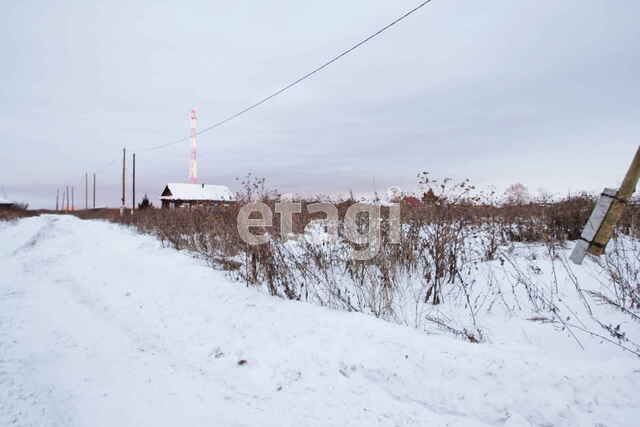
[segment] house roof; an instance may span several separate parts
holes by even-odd
[[[226,186],[220,185],[197,184],[183,183],[170,183],[166,185],[160,199],[167,200],[201,200],[224,201],[235,201],[235,194]]]
[[[11,205],[15,203],[13,202],[8,200],[1,197],[0,198],[0,205]]]

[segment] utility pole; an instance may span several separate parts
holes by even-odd
[[[125,204],[125,176],[126,154],[126,148],[123,148],[123,152],[122,173],[122,192],[121,205],[120,214],[121,218],[124,214]]]
[[[56,192],[56,206],[55,210],[58,211],[59,209],[59,187]]]
[[[75,211],[75,203],[74,196],[75,188],[73,185],[71,188],[71,210],[74,211]]]
[[[96,207],[96,173],[93,173],[93,209],[97,208]]]
[[[612,235],[615,226],[621,217],[625,206],[635,191],[640,175],[640,146],[637,150],[630,166],[610,208],[608,213],[594,239],[594,242],[589,249],[589,252],[595,255],[602,255],[607,244]]]
[[[85,172],[85,210],[88,210],[88,174],[89,173]]]
[[[582,233],[580,240],[577,241],[570,258],[575,264],[581,264],[587,252],[597,256],[604,254],[606,246],[612,236],[615,226],[621,217],[625,206],[635,191],[638,182],[640,178],[640,147],[639,147],[620,187],[617,191],[614,189],[605,188],[592,213]]]
[[[66,211],[69,211],[70,207],[70,201],[69,196],[70,198],[69,190],[69,186],[67,185],[65,190],[66,202]]]
[[[137,154],[133,153],[132,166],[132,207],[131,212],[133,215],[134,209],[135,211],[136,195],[136,155]]]

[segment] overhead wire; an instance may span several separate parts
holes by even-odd
[[[243,115],[267,102],[311,77],[357,49],[399,23],[427,5],[433,0],[425,0],[412,9],[406,12],[391,22],[365,38],[347,49],[341,52],[324,63],[291,82],[267,96],[248,106],[196,132],[197,136],[219,127]],[[143,152],[159,150],[189,140],[189,136],[184,137],[158,145],[135,150],[138,152]]]
[[[425,0],[395,19],[389,23],[345,50],[339,53],[315,68],[270,94],[264,97],[250,105],[196,132],[196,135],[200,135],[217,128],[241,116],[262,105],[313,76],[354,51],[399,23],[418,11],[434,0]],[[132,148],[127,151],[141,153],[159,150],[190,140],[190,136],[185,136],[180,138],[157,145],[139,148]],[[122,156],[118,156],[113,159],[95,171],[100,172],[120,160]]]

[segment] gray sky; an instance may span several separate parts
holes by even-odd
[[[199,138],[200,181],[237,187],[234,178],[252,171],[283,192],[324,193],[374,190],[394,185],[413,191],[416,173],[424,169],[439,177],[469,178],[476,184],[502,189],[514,181],[560,194],[581,189],[596,190],[618,184],[640,140],[640,55],[639,3],[628,1],[563,0],[559,2],[434,0],[432,4],[329,68],[267,104]],[[78,195],[82,173],[98,170],[98,205],[118,206],[120,180],[117,160],[123,145],[137,150],[189,135],[188,111],[197,106],[202,127],[220,120],[288,83],[420,3],[416,0],[233,1],[92,2],[82,1],[22,1],[3,4],[0,44],[3,60],[0,69],[0,183],[10,198],[27,201],[34,207],[53,207],[56,187],[74,184]],[[164,183],[187,181],[190,145],[186,142],[163,150],[138,153],[138,195],[158,196]]]

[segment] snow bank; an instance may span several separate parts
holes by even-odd
[[[640,368],[637,359],[609,346],[595,356],[569,343],[560,351],[548,351],[544,341],[545,333],[551,340],[559,334],[551,328],[532,323],[529,331],[538,329],[537,339],[471,344],[446,336],[429,335],[412,328],[392,324],[364,315],[333,311],[308,304],[277,299],[237,283],[188,256],[162,247],[155,239],[106,222],[79,220],[70,216],[42,216],[0,226],[0,425],[131,426],[149,425],[286,426],[635,426],[640,416]],[[522,335],[517,322],[512,336]]]

